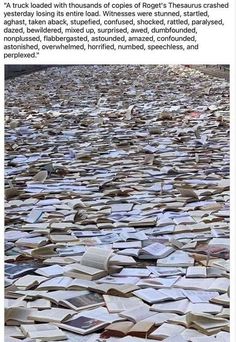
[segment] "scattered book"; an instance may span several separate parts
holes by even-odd
[[[5,263],[5,275],[11,279],[14,279],[25,275],[30,273],[38,268],[36,264],[34,263],[21,263],[11,264]]]
[[[51,308],[49,309],[43,310],[35,312],[36,313],[29,314],[28,318],[33,320],[36,322],[49,322],[47,323],[54,322],[62,322],[71,318],[72,316],[76,314],[76,311],[71,310],[69,309],[55,308]]]
[[[58,306],[59,305],[69,308],[76,311],[84,310],[85,309],[104,305],[104,300],[102,296],[98,293],[92,292],[85,290],[84,291],[80,290],[81,291],[75,290],[66,290],[68,291],[58,290],[60,291],[55,291],[42,294],[43,298],[49,299],[50,301]]]
[[[81,265],[106,271],[108,270],[108,265],[110,257],[111,259],[112,254],[112,250],[105,250],[101,248],[91,247],[83,254],[83,256],[81,260]]]
[[[209,303],[192,303],[187,299],[180,299],[182,300],[170,301],[169,301],[165,303],[160,303],[152,305],[151,310],[153,310],[159,312],[171,312],[179,314],[185,314],[189,312],[197,313],[201,312],[206,313],[216,314],[221,312],[223,306]]]
[[[72,319],[67,321],[63,323],[57,323],[57,326],[65,330],[71,331],[81,335],[85,335],[101,329],[105,327],[108,323],[100,320],[98,319],[94,319],[85,315],[82,315],[77,318]]]
[[[169,288],[173,286],[177,281],[177,280],[181,278],[179,276],[176,276],[172,277],[164,277],[166,278],[161,277],[155,278],[156,277],[150,278],[152,277],[148,278],[142,279],[136,283],[136,285],[143,288],[148,287],[150,287],[160,289],[164,287]]]
[[[14,325],[18,326],[22,324],[29,324],[34,323],[34,320],[28,318],[30,314],[37,312],[37,309],[20,307],[11,307],[5,309],[5,324],[8,325]]]
[[[129,267],[131,268],[123,268],[121,272],[117,274],[114,274],[115,276],[120,277],[148,277],[150,275],[150,271],[148,269],[144,268],[133,268]]]
[[[136,323],[140,321],[142,321],[155,315],[155,312],[151,311],[150,312],[150,307],[147,305],[143,304],[139,306],[132,309],[130,309],[123,311],[120,314],[119,312],[119,316],[129,320],[130,321],[134,323]]]
[[[143,247],[140,251],[139,255],[139,259],[145,259],[152,258],[159,259],[164,258],[171,254],[171,253],[175,251],[176,250],[172,247],[166,246],[160,243],[156,242],[156,243],[151,244],[146,247]]]
[[[83,279],[92,280],[96,280],[103,277],[107,275],[107,271],[92,267],[83,265],[84,264],[73,263],[75,264],[72,264],[64,266],[64,275],[68,277]]]
[[[171,324],[167,323],[163,323],[163,324],[152,332],[149,336],[149,337],[153,339],[160,340],[166,339],[170,337],[175,336],[179,334],[183,331],[185,330],[185,328],[179,325]]]
[[[127,298],[115,296],[107,295],[103,295],[106,307],[110,313],[119,313],[125,310],[126,310],[140,306],[141,303],[142,305],[142,301],[139,299],[135,297],[131,297]]]
[[[46,267],[39,268],[34,272],[42,276],[47,277],[49,278],[63,275],[64,271],[63,267],[59,265],[55,264],[57,265],[54,265]]]
[[[124,322],[116,322],[111,324],[106,327],[105,331],[109,333],[110,335],[118,337],[125,337],[126,335],[137,336],[135,337],[145,338],[151,331],[154,325],[152,322],[141,321],[139,322],[134,324],[133,322],[126,321]]]
[[[129,297],[133,294],[130,293],[136,290],[140,288],[139,287],[131,284],[113,284],[115,285],[109,284],[94,284],[89,286],[88,285],[88,290],[103,294],[114,295],[116,296]]]
[[[170,267],[163,267],[151,266],[147,266],[147,269],[151,271],[152,274],[158,277],[169,277],[174,276],[185,275],[186,273],[186,268]]]
[[[133,292],[134,295],[140,298],[146,302],[150,304],[159,303],[170,300],[175,300],[184,299],[185,297],[181,290],[175,289],[170,289],[170,292],[166,289],[155,290],[155,289],[149,287],[147,288],[138,290]]]
[[[157,266],[180,267],[184,267],[193,266],[194,264],[194,258],[188,255],[188,253],[183,251],[177,250],[168,256],[164,258],[160,259],[158,259],[156,264]]]
[[[218,292],[223,293],[227,292],[229,285],[229,279],[227,278],[210,278],[200,279],[198,280],[194,278],[190,278],[182,277],[174,284],[174,287],[193,290],[201,290],[214,291]]]
[[[38,339],[42,341],[49,341],[66,340],[67,338],[66,334],[60,329],[56,326],[52,324],[28,324],[26,325],[24,324],[20,326],[20,327],[25,336],[30,338],[33,339]]]

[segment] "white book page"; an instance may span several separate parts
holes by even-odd
[[[120,316],[131,320],[135,323],[143,320],[156,314],[150,310],[149,306],[143,304],[133,309],[127,310],[120,313]]]
[[[141,300],[135,297],[127,298],[120,297],[114,296],[105,295],[103,296],[108,310],[111,313],[118,313],[128,309],[138,307],[142,302]]]
[[[91,247],[84,253],[84,254],[82,258],[81,259],[81,264],[87,266],[103,270],[107,270],[108,268],[108,262],[112,254],[112,251],[110,250],[105,250],[101,248]]]

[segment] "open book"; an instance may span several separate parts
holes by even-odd
[[[33,275],[29,274],[22,277],[21,277],[14,282],[14,285],[20,290],[27,290],[33,287],[37,286],[44,281],[48,280],[47,279],[46,277]]]
[[[124,297],[129,297],[133,294],[130,292],[132,292],[139,289],[140,288],[136,286],[131,284],[122,284],[124,285],[117,284],[111,285],[113,284],[94,284],[90,286],[89,285],[88,290],[96,292],[103,294],[114,295]]]
[[[83,309],[101,306],[104,304],[104,300],[102,296],[98,293],[87,291],[53,291],[55,292],[51,292],[44,294],[43,293],[43,297],[48,299],[54,303],[65,307],[70,308],[76,311],[82,310]]]
[[[184,275],[186,274],[186,270],[185,268],[177,267],[163,267],[151,266],[147,266],[147,269],[153,274],[158,277],[166,277],[170,276]]]
[[[88,287],[89,286],[93,284],[93,282],[89,280],[83,279],[73,279],[69,277],[65,276],[56,277],[52,278],[51,278],[47,280],[40,284],[37,288],[37,290],[43,291],[50,290],[65,290],[63,289],[72,290],[76,290],[87,289]]]
[[[9,325],[13,325],[28,324],[34,323],[34,321],[33,319],[29,319],[29,315],[37,312],[37,309],[28,308],[20,307],[11,307],[5,309],[5,324]]]
[[[123,268],[121,272],[119,273],[114,274],[115,276],[120,277],[147,277],[149,276],[151,272],[148,269],[144,268],[133,268],[129,267],[131,268]]]
[[[212,335],[216,334],[222,330],[223,329],[225,330],[229,328],[229,321],[226,319],[222,318],[212,315],[208,314],[190,313],[187,316],[187,318],[188,326],[193,328],[207,335]]]
[[[168,288],[172,287],[180,277],[179,276],[176,276],[172,277],[151,277],[142,279],[137,282],[136,285],[143,288],[150,287],[160,289],[164,288],[162,287]]]
[[[228,278],[222,278],[224,277],[218,278],[201,278],[199,279],[182,277],[174,284],[174,288],[175,287],[186,289],[200,290],[215,291],[222,293],[223,293],[227,292],[229,285],[230,282]]]
[[[102,278],[97,281],[98,284],[114,284],[121,285],[128,284],[133,285],[137,284],[140,279],[139,277],[129,276],[118,277],[114,276],[107,276],[103,278]]]
[[[5,275],[11,279],[17,278],[30,273],[36,269],[37,269],[37,264],[35,263],[16,263],[12,264],[8,263],[5,263]]]
[[[227,276],[227,274],[224,270],[217,267],[213,267],[195,266],[191,266],[193,267],[188,267],[186,275],[186,278],[209,278],[222,277]]]
[[[149,306],[144,304],[141,304],[141,305],[132,309],[130,309],[123,311],[120,314],[119,312],[119,316],[129,320],[133,322],[134,323],[136,323],[143,320],[155,315],[155,312],[151,311]]]
[[[101,270],[108,271],[109,259],[111,258],[112,254],[112,250],[105,249],[101,248],[94,247],[90,247],[83,255],[81,259],[81,265],[87,266],[93,268]]]
[[[108,295],[103,295],[105,303],[107,308],[110,313],[118,313],[128,309],[134,308],[141,305],[143,303],[142,302],[139,298],[133,297],[127,298],[114,296]]]
[[[4,337],[6,341],[10,340],[11,338],[22,339],[25,337],[25,333],[24,335],[22,331],[20,328],[21,327],[13,326],[5,326],[4,329]]]
[[[154,304],[150,309],[155,311],[162,312],[171,312],[180,314],[184,314],[190,312],[198,313],[201,312],[216,314],[221,312],[222,308],[222,306],[220,305],[208,303],[192,303],[187,299],[182,299],[174,301],[170,301],[163,303]]]
[[[228,294],[226,293],[223,294],[214,296],[214,297],[209,300],[213,303],[220,304],[225,306],[229,306],[230,302],[230,298]]]
[[[157,260],[157,266],[180,267],[184,267],[193,266],[194,264],[194,258],[188,255],[188,253],[184,251],[177,250],[168,256],[164,258],[160,259]]]
[[[84,314],[85,315],[80,315],[79,317],[69,320],[63,323],[58,323],[57,326],[62,328],[62,329],[71,331],[79,334],[84,335],[91,333],[104,327],[108,324],[107,322],[89,317]]]
[[[42,310],[29,314],[28,318],[33,320],[37,322],[49,322],[47,323],[54,322],[61,322],[69,319],[73,317],[77,312],[73,310],[69,309],[57,308],[53,308]]]
[[[107,275],[107,271],[92,267],[81,264],[73,263],[75,264],[72,264],[64,266],[64,275],[69,277],[76,278],[92,280],[96,280],[103,277]]]
[[[147,288],[138,290],[133,292],[134,295],[140,298],[146,302],[150,304],[159,303],[170,300],[175,300],[184,299],[185,295],[183,294],[182,290],[173,288],[167,289],[166,288],[157,290],[153,289],[154,288],[147,287]]]
[[[128,321],[124,321],[126,322],[116,322],[111,324],[106,327],[105,331],[110,333],[108,334],[119,337],[123,337],[127,335],[135,336],[144,338],[152,331],[154,324],[153,322],[143,321],[138,321],[140,322],[133,324],[135,323]]]
[[[138,254],[139,259],[158,259],[166,257],[176,250],[172,247],[163,245],[163,244],[157,242],[152,244],[151,244],[146,247],[143,247],[139,252],[139,256]]]
[[[66,340],[67,338],[66,334],[60,329],[56,326],[52,324],[28,324],[26,325],[21,325],[21,329],[25,336],[33,339],[37,339],[41,341],[46,341],[50,342],[51,341],[62,340]]]
[[[64,268],[61,266],[57,264],[55,264],[53,265],[40,268],[39,268],[34,272],[42,276],[50,278],[51,277],[59,276],[63,275],[64,271]]]
[[[185,330],[185,328],[179,325],[172,324],[168,323],[163,323],[163,324],[152,332],[149,336],[150,338],[158,340],[162,340],[172,336],[174,336],[180,333]]]

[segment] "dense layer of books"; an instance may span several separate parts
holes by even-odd
[[[77,66],[55,67],[6,81],[5,92],[5,331],[5,342],[28,341],[118,341],[131,342],[161,340],[168,342],[194,342],[229,341],[229,82],[222,79],[213,78],[190,68],[179,66],[130,65],[102,66]]]

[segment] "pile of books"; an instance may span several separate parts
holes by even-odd
[[[229,83],[182,66],[127,65],[55,67],[6,81],[5,94],[5,290],[5,341],[78,341],[118,341],[131,342],[161,340],[168,342],[194,342],[229,341],[229,275],[230,271],[229,252],[229,202],[230,198],[229,179]]]

